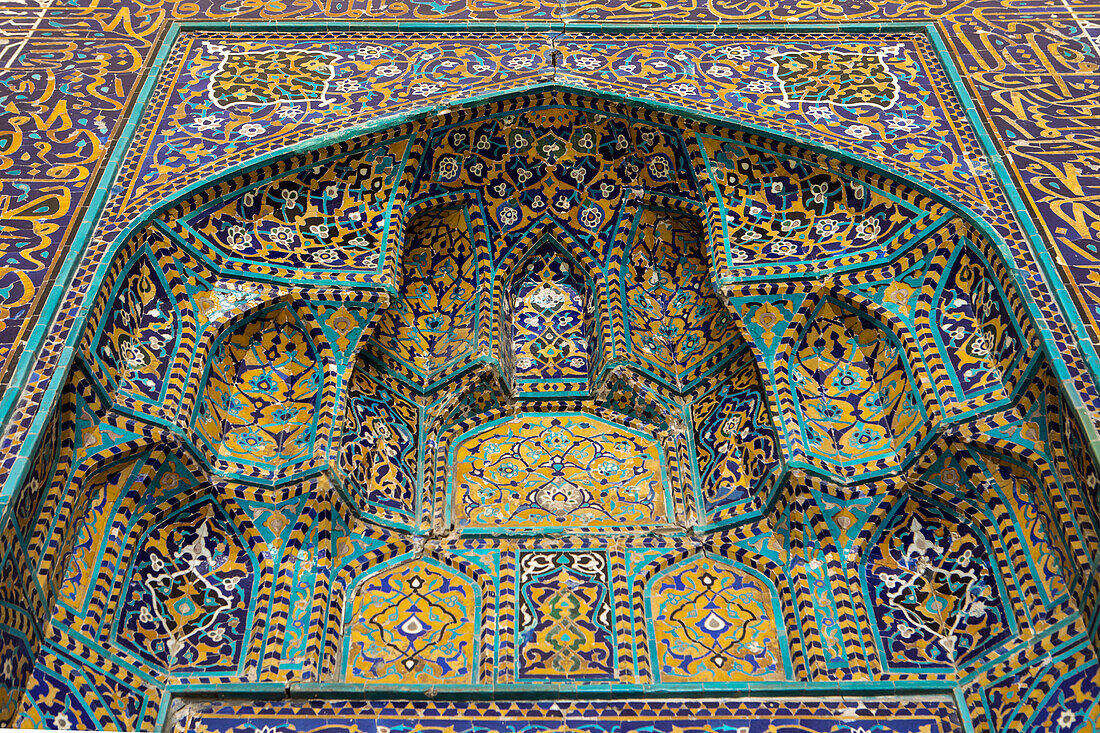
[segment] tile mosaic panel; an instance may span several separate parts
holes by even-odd
[[[451,488],[454,521],[461,527],[504,529],[519,531],[590,528],[644,530],[667,523],[670,494],[666,481],[664,450],[652,437],[618,424],[583,415],[561,413],[548,415],[526,414],[494,424],[465,437],[453,448]]]
[[[308,702],[293,706],[229,703],[190,706],[176,720],[175,732],[198,731],[225,733],[242,731],[241,718],[250,718],[249,727],[276,724],[296,733],[316,732],[337,719],[351,731],[376,731],[382,728],[394,731],[530,731],[534,733],[561,729],[603,731],[659,731],[663,733],[687,728],[705,733],[730,730],[831,733],[854,733],[869,724],[887,733],[954,733],[961,730],[953,704],[944,702],[870,702],[853,709],[843,702],[769,701],[718,702],[704,700],[696,701],[637,702],[489,703],[425,703],[378,707],[368,704]]]
[[[611,593],[609,558],[605,551],[556,552],[527,551],[520,554],[517,562],[516,599],[518,614],[516,630],[517,679],[521,681],[550,680],[613,680],[616,675],[614,600]]]
[[[311,457],[317,432],[317,418],[323,378],[320,358],[310,336],[291,309],[280,308],[241,323],[220,339],[212,355],[212,364],[204,380],[194,422],[196,430],[224,460],[236,463],[253,463],[277,467],[299,463]]]
[[[649,601],[655,621],[652,630],[655,657],[662,681],[710,680],[719,681],[783,679],[782,656],[778,649],[779,641],[771,595],[766,584],[746,572],[704,556],[693,558],[674,567],[652,582]]]
[[[434,683],[474,683],[478,640],[478,609],[480,605],[480,592],[476,584],[451,568],[419,559],[366,578],[357,588],[352,600],[346,634],[345,680],[352,682]]]
[[[19,321],[48,289],[49,255],[64,252],[112,135],[128,137],[91,242],[28,389],[3,441],[29,469],[2,539],[0,721],[151,728],[167,686],[212,682],[228,693],[307,682],[326,696],[369,689],[382,703],[188,703],[168,722],[181,730],[342,727],[367,729],[822,730],[1085,729],[1098,696],[1095,473],[1075,386],[1091,401],[1092,383],[1054,298],[1039,241],[1022,228],[928,35],[919,29],[651,33],[579,33],[567,18],[642,18],[641,7],[517,4],[508,17],[553,19],[555,26],[483,34],[467,30],[185,29],[167,45],[147,108],[123,128],[119,111],[167,18],[488,17],[495,5],[335,3],[253,9],[202,4],[0,10],[0,25],[33,29],[0,60],[95,72],[63,83],[62,102],[89,90],[112,110],[31,101],[37,82],[16,89],[15,109],[29,124],[0,139],[10,178],[0,193],[0,237],[21,243],[0,283],[0,318]],[[646,8],[647,18],[898,17],[1007,21],[986,7],[701,4]],[[515,684],[529,702],[469,704],[406,701],[448,684],[506,699]],[[65,347],[78,354],[58,405],[44,382],[58,365],[71,368]],[[802,694],[801,701],[744,699],[755,683]],[[645,699],[586,704],[585,694]],[[968,724],[945,701],[966,699]],[[217,419],[193,426],[196,409]]]
[[[972,526],[943,507],[911,494],[903,505],[895,509],[865,557],[863,572],[887,666],[894,670],[952,668],[1003,642],[1011,632],[1002,599],[1003,593],[987,541]]]
[[[252,263],[261,262],[269,266],[315,271],[341,270],[378,271],[391,222],[387,214],[397,195],[397,187],[409,150],[409,139],[405,137],[376,144],[337,160],[308,167],[213,204],[190,215],[181,222],[232,262],[231,268],[253,272]],[[216,125],[217,114],[199,118],[201,124]],[[234,100],[231,104],[256,105],[252,100]],[[239,82],[241,90],[256,88]]]

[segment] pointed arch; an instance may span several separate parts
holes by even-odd
[[[1023,613],[1017,595],[1004,579],[1012,575],[1005,552],[995,543],[996,528],[981,508],[953,493],[921,481],[911,481],[899,486],[881,502],[852,547],[860,555],[860,577],[864,606],[884,672],[899,675],[945,675],[948,679],[1019,633],[1016,618]]]
[[[340,432],[337,463],[349,500],[360,514],[409,527],[414,521],[419,499],[418,458],[421,430],[420,408],[400,389],[403,385],[360,353],[346,387],[346,406],[343,425]]]
[[[405,230],[407,234],[400,260],[396,297],[380,317],[368,345],[380,355],[392,369],[420,390],[433,388],[456,371],[465,368],[477,357],[487,314],[482,291],[488,278],[489,265],[480,213],[467,196],[456,196],[427,205],[412,206]]]
[[[383,565],[370,568],[354,582],[344,609],[342,678],[345,682],[426,685],[473,684],[481,680],[480,658],[486,596],[481,584],[453,564],[433,554],[398,558]]]
[[[1006,285],[1011,279],[985,239],[962,219],[954,218],[936,230],[929,238],[935,250],[926,272],[915,315],[918,335],[926,345],[934,375],[942,382],[953,412],[964,413],[1005,401],[1014,396],[1027,367],[1029,348],[1035,340],[1034,328],[1013,288]]]
[[[586,393],[591,389],[592,365],[605,362],[614,337],[611,333],[606,272],[578,242],[553,219],[543,217],[496,263],[497,273],[493,289],[497,315],[494,332],[495,351],[518,392],[533,394],[553,392],[571,394]]]
[[[150,493],[154,496],[111,542],[118,547],[118,566],[112,579],[101,578],[119,603],[116,612],[100,621],[100,637],[151,671],[169,671],[177,679],[241,678],[259,671],[261,626],[254,624],[255,610],[266,606],[273,588],[274,570],[267,545],[249,517],[231,496],[190,473],[178,474],[181,464],[173,457],[152,479]]]
[[[640,366],[659,380],[680,391],[686,391],[709,370],[725,359],[741,340],[738,321],[727,309],[714,288],[706,250],[701,208],[696,203],[644,195],[617,269],[618,300],[625,314],[623,321],[629,352]]]
[[[194,317],[186,290],[172,263],[164,237],[157,228],[150,226],[141,231],[116,256],[106,280],[113,285],[105,289],[94,307],[99,319],[94,331],[89,328],[87,349],[89,363],[96,375],[110,390],[112,399],[126,401],[127,396],[154,405],[163,402],[168,384],[167,375],[179,349],[186,327]]]
[[[891,313],[864,297],[841,288],[822,289],[809,294],[788,328],[774,368],[779,403],[792,441],[793,456],[844,478],[899,469],[909,461],[914,448],[926,438],[939,412],[920,354],[907,328]]]
[[[224,470],[234,470],[250,476],[272,476],[298,470],[324,457],[335,403],[336,361],[312,312],[304,305],[285,302],[228,325],[215,341],[197,393],[197,402],[188,425],[210,454],[211,462]]]
[[[655,682],[726,682],[775,680],[786,679],[789,673],[785,638],[777,590],[766,576],[727,558],[709,553],[690,554],[658,571],[641,575],[636,582],[645,587],[646,628]]]

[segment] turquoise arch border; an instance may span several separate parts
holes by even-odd
[[[99,177],[102,184],[88,206],[90,215],[80,225],[59,271],[57,285],[43,306],[43,317],[31,332],[13,375],[13,382],[0,401],[0,412],[6,425],[25,382],[99,217],[102,212],[123,159],[133,141],[139,121],[158,82],[158,74],[179,34],[187,30],[225,30],[276,31],[322,30],[415,32],[475,31],[580,32],[590,31],[624,34],[653,31],[632,23],[598,23],[566,20],[543,24],[467,22],[346,22],[235,23],[171,22],[147,71],[143,85],[118,142]],[[980,118],[937,28],[929,23],[823,23],[799,25],[799,32],[921,32],[929,39],[970,123],[1030,243],[1040,269],[1078,342],[1089,372],[1100,382],[1100,361],[1052,259]],[[1014,262],[1001,238],[974,212],[922,182],[854,154],[843,153],[793,134],[779,134],[766,128],[623,95],[598,93],[584,87],[559,83],[525,84],[509,91],[471,97],[461,102],[463,107],[554,89],[591,97],[636,104],[777,139],[788,140],[807,149],[856,164],[891,177],[945,203],[989,237],[1009,266]],[[321,135],[289,146],[189,188],[138,218],[117,240],[121,242],[166,207],[212,182],[269,164],[272,160],[429,116],[447,105],[435,104],[412,112],[388,116],[341,132],[338,136]],[[1042,347],[1086,435],[1093,458],[1100,458],[1100,438],[1075,387],[1069,371],[1041,318],[1032,294],[1016,276],[1024,302],[1043,337]],[[30,469],[37,441],[60,394],[66,371],[57,370],[46,389],[47,395],[32,423],[30,433],[0,492],[0,500],[8,504]],[[791,26],[780,23],[706,24],[671,22],[660,24],[659,29],[713,33],[752,32],[791,32]],[[65,364],[74,357],[75,343],[88,316],[83,310],[61,356]],[[96,276],[101,280],[109,259],[103,262]]]
[[[803,147],[887,175],[949,205],[992,241],[1008,265],[1014,262],[1003,240],[974,212],[922,182],[851,153],[844,153],[795,135],[781,134],[763,127],[623,95],[599,93],[585,87],[560,83],[535,83],[507,91],[473,96],[456,105],[432,104],[418,110],[388,116],[333,134],[317,136],[285,147],[184,190],[135,219],[115,240],[121,242],[154,216],[181,199],[217,181],[265,166],[274,160],[422,118],[455,106],[466,107],[553,89],[601,99],[626,102],[795,143]],[[1055,266],[977,113],[935,25],[920,23],[825,23],[800,25],[799,32],[921,32],[929,39],[949,80],[1031,244],[1040,269],[1077,340],[1089,372],[1100,383],[1100,358],[1088,338],[1086,329],[1056,271]],[[412,32],[417,31],[522,31],[540,33],[597,31],[627,35],[651,31],[636,24],[562,21],[542,24],[467,22],[338,22],[242,23],[171,22],[149,70],[162,68],[177,37],[186,30],[216,30],[280,31],[323,30]],[[1100,436],[1072,382],[1072,377],[1041,318],[1029,289],[1016,277],[1022,297],[1043,336],[1043,349],[1087,437],[1091,454],[1100,464]],[[16,386],[25,382],[66,289],[57,286],[44,305],[44,316],[32,331],[14,373],[13,384],[0,400],[0,413],[7,424],[21,391]],[[46,390],[48,394],[32,424],[30,435],[0,492],[0,501],[8,502],[24,479],[45,420],[58,398],[65,373],[58,369]],[[113,181],[134,137],[140,119],[159,79],[155,74],[148,74],[122,135],[104,169],[100,181]],[[88,207],[91,214],[79,227],[58,278],[59,285],[68,285],[111,190],[102,185]],[[790,32],[790,27],[775,23],[703,24],[672,22],[660,24],[660,29],[714,33],[753,32]],[[87,314],[82,312],[64,350],[62,361],[70,360]],[[96,277],[101,280],[110,259],[104,260]]]

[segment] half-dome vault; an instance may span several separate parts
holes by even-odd
[[[838,161],[786,141],[625,103],[549,91],[447,112],[253,165],[158,207],[113,251],[59,410],[78,418],[55,442],[70,450],[39,475],[67,497],[28,530],[52,548],[40,574],[57,628],[84,649],[160,690],[194,684],[297,683],[323,697],[415,698],[434,693],[539,697],[549,703],[569,695],[725,697],[759,684],[824,696],[839,680],[860,681],[910,707],[908,688],[944,692],[1041,631],[1052,609],[1073,605],[1073,586],[1092,524],[1055,520],[1077,498],[1060,425],[1039,427],[1033,408],[1049,396],[1039,334],[989,228],[933,192],[853,160]],[[943,468],[961,440],[986,440],[989,450],[1027,465],[1028,492],[1009,501],[1030,524],[997,519],[998,502],[967,493],[965,513],[950,498],[980,467]],[[943,613],[917,605],[959,601],[917,557],[981,568],[984,604],[1000,613],[995,635],[980,643],[976,605]],[[48,686],[56,658],[45,646],[32,685]],[[1020,561],[1021,548],[1056,548],[1057,558]],[[81,593],[54,593],[71,578],[78,561]],[[1046,567],[1044,592],[1022,567]],[[950,539],[967,518],[967,542]],[[898,601],[902,577],[915,595]],[[109,612],[125,605],[122,626]]]

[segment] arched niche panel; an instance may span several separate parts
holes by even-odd
[[[641,531],[667,524],[673,498],[666,474],[666,448],[647,432],[588,413],[525,412],[501,420],[490,414],[481,426],[455,439],[450,450],[449,494],[452,520],[459,527],[484,530],[537,531],[590,528]]]
[[[859,470],[873,470],[899,466],[905,455],[899,455],[925,428],[928,415],[905,348],[898,336],[879,319],[829,295],[803,306],[813,308],[793,344],[788,361],[789,388],[802,449],[809,459],[846,475]]]
[[[657,574],[647,585],[647,623],[655,682],[716,682],[721,683],[785,679],[784,652],[785,641],[778,630],[781,623],[778,600],[771,583],[725,559],[706,554],[689,557]]]
[[[381,246],[388,221],[388,208],[409,147],[409,137],[403,137],[366,147],[344,158],[298,170],[191,214],[184,222],[221,250],[227,257],[261,261],[269,265],[298,268],[343,269],[373,271],[379,268]]]
[[[145,452],[105,467],[83,480],[75,506],[74,528],[70,532],[70,539],[63,546],[61,557],[67,557],[63,579],[58,588],[57,601],[79,616],[85,615],[87,606],[93,594],[104,592],[96,583],[102,561],[113,567],[113,558],[103,556],[106,541],[114,527],[117,512],[122,512],[123,527],[127,522],[140,495],[128,496],[130,484],[145,471],[156,468],[157,462],[149,468],[145,465],[150,456]]]
[[[870,263],[890,251],[896,250],[919,231],[919,224],[934,220],[945,212],[943,207],[897,182],[850,166],[822,167],[805,150],[789,147],[782,153],[769,149],[777,144],[761,139],[733,140],[714,127],[697,137],[717,196],[710,206],[717,209],[711,219],[722,236],[715,240],[726,245],[714,254],[719,289],[737,273],[772,274],[824,270],[831,266]]]
[[[478,293],[482,280],[478,264],[479,256],[469,213],[464,205],[429,209],[417,215],[407,226],[407,235],[401,260],[398,298],[380,317],[371,344],[401,373],[418,386],[425,387],[447,376],[476,353],[480,314]]]
[[[421,557],[373,572],[356,585],[347,602],[344,629],[344,681],[377,684],[471,684],[478,681],[478,666],[481,626],[482,591],[479,584],[454,567],[432,558]]]
[[[512,273],[502,306],[502,318],[509,343],[508,356],[517,393],[527,395],[549,393],[585,393],[589,389],[590,371],[597,356],[597,346],[593,286],[583,267],[575,261],[550,234],[539,239],[518,263]]]
[[[780,464],[780,438],[772,418],[756,361],[751,351],[746,347],[700,389],[691,402],[691,414],[698,475],[697,483],[704,521],[710,523],[735,517],[748,501],[774,485]]]
[[[1021,325],[1022,308],[1017,299],[1008,295],[1002,282],[1004,269],[997,260],[991,260],[990,247],[967,225],[956,219],[936,231],[934,240],[938,247],[928,268],[916,315],[918,331],[934,344],[958,401],[966,408],[982,407],[1008,397],[1018,382],[1020,368],[1029,361],[1030,346],[1028,332]]]
[[[951,674],[1011,639],[1015,632],[994,552],[979,523],[975,523],[921,493],[910,491],[891,507],[863,550],[860,572],[861,583],[884,667],[891,672]]]
[[[221,335],[213,348],[192,421],[195,430],[220,460],[231,466],[240,465],[266,471],[290,470],[312,459],[319,433],[325,427],[318,423],[325,395],[325,372],[332,359],[324,359],[315,339],[321,334],[308,310],[284,305],[262,311],[235,324]]]
[[[673,128],[578,106],[555,104],[467,120],[437,129],[428,143],[414,201],[457,190],[478,189],[485,205],[495,262],[539,220],[550,217],[579,241],[595,259],[614,232],[626,189],[638,187],[697,200],[695,176],[679,132]]]
[[[622,269],[622,295],[631,352],[653,375],[677,389],[683,389],[716,364],[739,339],[735,320],[716,295],[709,275],[704,232],[700,220],[687,212],[644,206],[638,213],[634,230]]]
[[[208,496],[174,508],[175,501],[169,501],[161,518],[147,517],[147,528],[134,537],[110,630],[112,642],[152,667],[171,671],[176,678],[217,674],[235,677],[244,673],[246,658],[252,639],[252,613],[258,604],[263,570],[256,554],[264,549],[255,534],[243,532],[234,514],[215,497]]]
[[[96,308],[100,315],[98,324],[91,336],[90,356],[111,392],[128,394],[144,402],[159,403],[165,396],[167,374],[175,358],[184,331],[192,319],[190,301],[177,273],[173,269],[165,270],[160,260],[172,261],[165,253],[168,248],[161,233],[153,227],[146,227],[117,254],[108,278],[113,284]]]
[[[347,385],[347,398],[338,464],[344,476],[347,491],[356,509],[365,516],[375,516],[407,525],[414,520],[418,495],[418,455],[420,428],[419,408],[404,391],[408,388],[361,354],[356,361]]]

